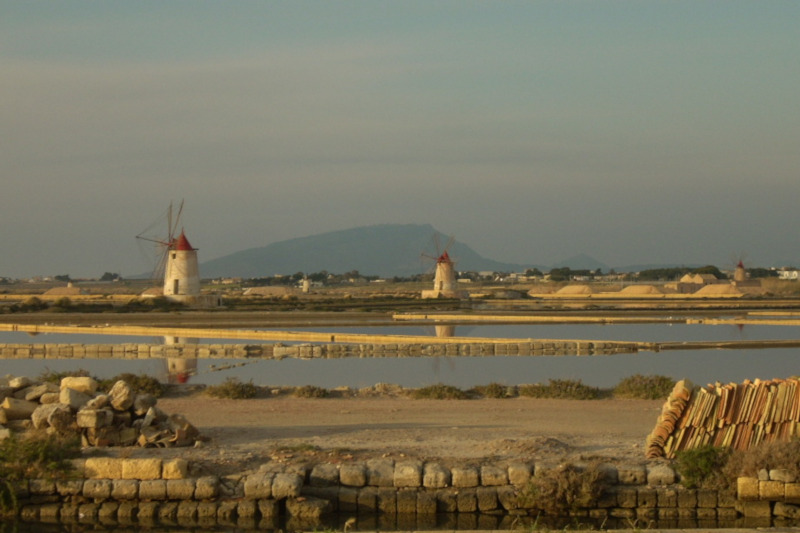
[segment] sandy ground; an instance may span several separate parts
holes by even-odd
[[[191,396],[159,399],[158,406],[166,412],[183,414],[208,439],[197,447],[159,450],[138,450],[137,455],[151,453],[189,458],[218,474],[244,472],[268,462],[312,464],[317,461],[346,461],[382,457],[398,460],[413,458],[436,460],[447,465],[472,463],[488,459],[499,463],[523,460],[549,464],[598,458],[627,463],[644,463],[644,440],[655,424],[663,402],[640,400],[548,400],[525,398],[465,400],[416,400],[403,397],[306,399],[291,397],[238,400],[215,399],[201,394]]]

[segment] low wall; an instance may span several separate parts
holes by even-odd
[[[534,501],[525,497],[529,483],[553,468],[527,463],[450,466],[434,461],[380,459],[342,463],[320,463],[308,468],[267,463],[256,472],[222,477],[210,475],[193,477],[192,473],[204,470],[181,459],[93,458],[76,461],[77,475],[69,479],[53,480],[32,479],[15,486],[19,516],[23,521],[129,524],[229,525],[274,529],[284,517],[291,528],[317,528],[322,518],[333,515],[358,521],[359,527],[420,529],[433,527],[509,529],[527,516],[537,519],[552,513],[538,508]],[[695,490],[678,486],[676,473],[667,465],[602,465],[602,469],[604,491],[588,507],[575,503],[561,515],[577,520],[613,523],[614,519],[641,524],[657,523],[659,527],[745,527],[768,526],[777,518],[800,518],[800,485],[775,472],[756,478],[741,478],[735,490]]]
[[[268,359],[301,358],[305,359],[316,358],[328,359],[352,357],[366,358],[403,357],[468,356],[605,355],[620,353],[634,353],[639,350],[636,343],[581,341],[559,341],[537,342],[526,341],[515,343],[426,344],[305,344],[287,345],[279,343],[273,344],[177,344],[173,345],[137,344],[0,344],[0,358],[11,359],[43,358],[47,359],[80,358],[115,358],[130,359],[163,358],[261,358]]]

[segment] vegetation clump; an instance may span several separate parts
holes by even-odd
[[[317,386],[309,385],[299,387],[294,391],[294,395],[298,397],[305,398],[325,398],[329,396],[329,391],[323,388]]]
[[[417,389],[412,392],[412,397],[416,399],[468,399],[467,393],[456,387],[440,383],[418,389]]]
[[[675,386],[675,380],[667,376],[635,374],[621,380],[613,390],[613,395],[620,398],[641,399],[658,399],[667,398]]]
[[[6,514],[17,510],[16,490],[15,485],[24,480],[35,478],[53,479],[66,477],[73,469],[70,459],[80,456],[80,441],[77,436],[68,438],[56,435],[49,435],[37,432],[22,436],[12,434],[0,442],[0,514]]]
[[[515,397],[517,394],[516,387],[503,385],[499,383],[491,383],[487,385],[479,386],[474,387],[473,391],[482,397],[487,398],[497,399]]]
[[[595,506],[608,485],[606,475],[600,464],[594,463],[586,467],[580,467],[573,464],[567,464],[532,477],[528,483],[518,495],[519,506],[526,509],[539,509],[548,514],[559,515],[582,508],[590,508]]]
[[[579,380],[555,379],[550,379],[548,385],[540,384],[523,385],[519,386],[519,395],[536,398],[561,399],[578,399],[583,400],[600,398],[601,392],[599,388],[586,385]]]
[[[676,471],[681,475],[681,484],[688,488],[713,488],[725,485],[725,468],[731,453],[729,449],[709,445],[689,450],[676,452]]]
[[[213,397],[231,399],[250,399],[256,397],[258,393],[258,387],[252,383],[252,380],[246,383],[241,382],[238,378],[228,377],[222,384],[209,386],[206,389],[206,393]]]
[[[162,396],[165,389],[162,383],[156,378],[143,374],[122,373],[109,379],[97,381],[101,389],[110,390],[114,383],[120,380],[124,381],[133,388],[136,393],[148,393],[157,398]]]

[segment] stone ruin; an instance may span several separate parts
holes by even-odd
[[[125,381],[119,380],[106,392],[99,391],[97,381],[90,377],[64,377],[59,385],[42,381],[37,382],[26,377],[0,376],[0,441],[14,433],[36,429],[63,435],[80,434],[82,447],[129,446],[156,447],[193,446],[200,436],[199,431],[182,415],[176,414],[168,415],[158,408],[156,396],[148,393],[138,393]]]

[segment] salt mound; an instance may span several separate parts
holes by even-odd
[[[587,285],[568,285],[559,290],[556,294],[561,295],[580,295],[593,294],[593,290]]]
[[[693,294],[694,296],[711,297],[740,297],[744,294],[734,286],[729,284],[710,284],[712,285],[707,285],[701,288]]]
[[[655,287],[651,285],[632,285],[625,287],[619,292],[630,295],[659,295],[663,294],[660,290]]]

